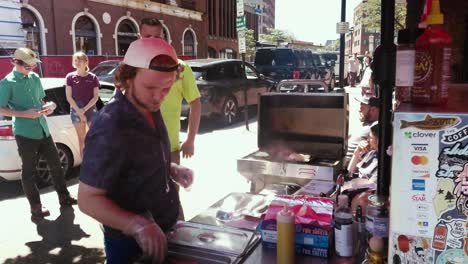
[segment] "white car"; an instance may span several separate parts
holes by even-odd
[[[66,99],[65,90],[65,78],[42,78],[41,81],[46,94],[45,101],[52,101],[56,103],[57,107],[52,114],[46,117],[49,129],[56,144],[63,170],[67,175],[71,168],[81,165],[81,160],[77,135],[70,118],[70,107]],[[0,181],[12,181],[21,179],[21,167],[22,163],[17,150],[17,145],[13,135],[11,118],[0,116]],[[40,158],[37,165],[36,183],[41,186],[51,184],[51,177],[44,158]],[[100,93],[100,100],[97,105],[99,109],[110,100],[115,88],[113,84],[109,83],[101,82]]]

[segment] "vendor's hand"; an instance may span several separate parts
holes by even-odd
[[[184,188],[188,188],[192,185],[193,181],[193,172],[191,169],[172,163],[171,168],[171,175],[173,180],[178,184]]]
[[[166,236],[159,226],[155,223],[152,217],[145,217],[141,215],[137,215],[131,219],[124,230],[123,229],[124,234],[132,236],[136,241],[140,247],[142,251],[145,256],[151,257],[153,263],[162,263],[166,257],[168,251],[167,246],[167,241]]]
[[[181,149],[183,159],[184,158],[189,158],[193,156],[194,154],[194,142],[192,141],[186,141],[182,144]]]

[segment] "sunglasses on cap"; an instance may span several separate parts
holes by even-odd
[[[16,64],[17,64],[23,67],[24,69],[29,71],[30,70],[31,70],[37,66],[38,65],[34,64],[30,65],[25,63],[24,61],[20,60],[14,60]]]

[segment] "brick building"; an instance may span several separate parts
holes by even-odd
[[[206,15],[207,19],[208,34],[205,35],[207,40],[207,48],[208,52],[207,56],[211,58],[238,58],[238,47],[236,27],[236,1],[228,0],[207,0],[207,11]]]
[[[380,32],[376,31],[371,31],[365,27],[362,23],[362,19],[364,15],[362,9],[362,5],[366,3],[362,2],[356,6],[353,11],[353,15],[352,30],[346,34],[345,39],[345,55],[349,55],[355,53],[363,55],[366,51],[373,52],[378,45],[380,45]]]
[[[26,32],[27,45],[38,51],[42,55],[68,55],[82,49],[91,55],[123,55],[130,42],[137,38],[139,30],[139,21],[145,17],[155,17],[161,20],[163,24],[165,37],[175,48],[180,57],[199,57],[203,58],[207,56],[207,42],[206,38],[207,32],[206,5],[207,1],[183,0],[160,1],[137,0],[91,0],[69,1],[47,0],[23,0],[21,7],[23,27]]]

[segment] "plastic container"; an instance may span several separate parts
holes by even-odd
[[[335,211],[334,215],[335,221],[335,247],[336,255],[340,257],[349,257],[353,256],[353,243],[354,245],[353,236],[353,219],[351,210],[348,205],[349,201],[347,195],[338,195],[338,207]]]
[[[452,49],[452,37],[444,30],[443,25],[444,21],[443,16],[440,12],[440,4],[438,0],[434,0],[431,7],[431,11],[426,21],[428,26],[424,32],[416,41],[416,52],[414,76],[414,85],[411,91],[412,102],[415,104],[434,105],[443,105],[447,103],[448,99],[448,88],[451,77],[450,64]]]
[[[286,202],[282,211],[278,212],[277,217],[277,264],[289,264],[294,263],[295,251],[295,228],[294,213],[288,209]]]

